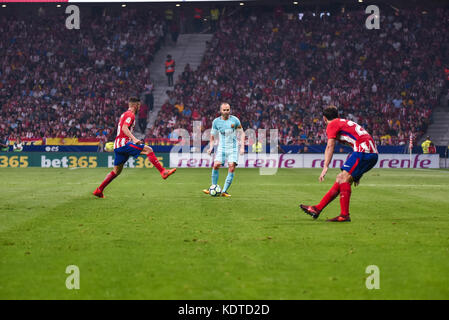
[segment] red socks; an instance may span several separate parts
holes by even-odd
[[[160,163],[156,157],[157,156],[153,153],[155,152],[150,152],[152,153],[147,154],[147,156],[149,160],[159,171],[161,173],[165,170]]]
[[[351,186],[349,183],[345,183],[339,184],[335,182],[331,189],[330,189],[322,199],[319,204],[315,206],[320,212],[332,201],[340,194],[341,215],[345,216],[349,215],[349,206],[351,194]]]
[[[117,176],[114,171],[111,171],[106,177],[102,183],[99,187],[99,189],[100,189],[102,193],[104,189],[116,176]]]
[[[340,192],[340,185],[336,182],[335,182],[331,189],[330,189],[322,199],[319,204],[315,206],[319,211],[323,210],[327,205],[337,197]]]
[[[115,171],[111,171],[106,177],[99,187],[98,187],[102,193],[103,191],[106,187],[113,179],[117,177],[117,175],[113,172]],[[152,152],[147,155],[149,160],[159,171],[161,173],[165,170],[160,163],[153,152]]]
[[[341,215],[345,216],[349,215],[349,206],[351,194],[351,185],[348,183],[343,183],[341,184],[340,185],[340,197]]]

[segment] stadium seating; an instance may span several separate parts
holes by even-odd
[[[419,10],[407,10],[397,13],[387,12],[381,17],[381,30],[367,30],[364,23],[366,16],[362,10],[321,16],[306,12],[300,20],[297,15],[276,15],[272,9],[248,10],[221,18],[217,32],[208,46],[202,63],[197,70],[179,70],[174,88],[169,99],[164,105],[146,138],[169,138],[172,130],[179,127],[191,130],[193,120],[201,121],[203,129],[209,128],[221,101],[229,101],[233,113],[240,118],[244,128],[278,128],[282,144],[323,144],[326,140],[320,111],[324,105],[336,105],[345,117],[352,119],[367,129],[380,145],[407,144],[411,132],[417,139],[424,134],[444,84],[444,62],[449,60],[447,10],[437,9],[423,13]],[[32,138],[47,137],[96,137],[108,141],[114,137],[118,118],[126,107],[126,101],[130,94],[140,95],[149,76],[148,66],[162,39],[163,19],[148,11],[129,9],[115,15],[83,17],[83,24],[90,27],[73,32],[51,26],[61,22],[61,17],[48,16],[44,19],[29,19],[3,16],[0,21],[0,105],[2,113],[0,136]]]
[[[54,27],[59,24],[64,26],[63,15],[49,15],[35,19],[28,17],[4,16],[0,18],[0,104],[3,119],[0,123],[0,136],[7,135],[11,140],[20,135],[27,138],[38,137],[97,137],[103,140],[111,140],[115,136],[118,117],[126,109],[128,97],[132,94],[139,96],[150,76],[148,67],[155,53],[159,47],[162,36],[162,18],[148,10],[127,9],[117,14],[102,16],[84,16],[80,30],[68,30],[62,27]]]
[[[364,21],[367,17],[363,11],[319,17],[306,12],[301,20],[292,15],[281,18],[275,16],[272,11],[245,13],[222,19],[219,30],[209,44],[202,64],[196,71],[186,70],[179,75],[171,99],[164,106],[149,137],[167,137],[173,128],[178,126],[191,129],[192,119],[201,120],[204,128],[210,128],[214,116],[218,116],[218,108],[221,101],[230,101],[233,113],[241,119],[244,128],[278,128],[282,144],[321,144],[326,142],[321,115],[322,107],[329,104],[336,105],[345,117],[352,119],[367,129],[380,145],[407,144],[411,132],[417,140],[423,135],[431,118],[432,109],[437,105],[439,93],[444,85],[444,69],[441,61],[448,61],[447,43],[449,39],[448,24],[442,25],[435,21],[443,21],[448,12],[439,9],[424,14],[419,10],[387,13],[381,18],[381,30],[366,30]]]

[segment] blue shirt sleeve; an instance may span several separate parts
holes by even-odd
[[[217,119],[213,120],[211,132],[212,135],[216,135],[218,131],[217,123]]]
[[[236,117],[234,117],[235,122],[235,126],[236,130],[240,125],[241,127],[241,123],[240,120]]]

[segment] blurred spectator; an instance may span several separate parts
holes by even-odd
[[[430,141],[430,136],[427,136],[426,139],[421,145],[424,155],[425,154],[429,153],[429,148],[432,143],[431,139]]]
[[[154,99],[153,90],[154,86],[151,80],[147,82],[149,83],[145,84],[144,95],[144,105],[145,103],[148,107],[148,110],[151,112],[153,110],[154,106]]]
[[[213,34],[217,29],[218,21],[219,21],[220,13],[219,9],[215,6],[210,10],[210,14],[211,30]]]
[[[263,146],[261,142],[260,142],[258,138],[257,140],[254,144],[253,142],[251,150],[253,153],[261,153],[263,148]]]
[[[180,30],[179,24],[175,21],[173,21],[170,26],[170,30],[172,41],[172,42],[176,45]]]
[[[147,105],[146,104],[142,104],[140,108],[138,114],[138,124],[141,132],[144,134],[147,126],[148,108],[149,109]]]
[[[167,58],[165,62],[165,70],[168,81],[168,86],[173,86],[173,77],[175,70],[175,61],[173,60],[171,55],[167,55]]]
[[[15,152],[19,152],[23,151],[23,145],[22,141],[20,137],[17,137],[13,145],[13,151]]]
[[[165,20],[167,25],[170,25],[172,23],[173,19],[174,12],[173,11],[171,8],[167,8],[164,12],[165,16]]]
[[[9,142],[7,137],[5,136],[1,138],[0,139],[0,150],[1,152],[5,152],[9,151]]]
[[[193,20],[195,32],[198,33],[202,31],[203,21],[203,9],[198,7],[195,7],[194,10],[194,15]]]
[[[433,142],[431,144],[430,142],[428,153],[431,154],[435,154],[436,152],[436,148]]]

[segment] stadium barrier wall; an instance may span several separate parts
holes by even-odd
[[[4,152],[0,154],[0,168],[10,167],[17,168],[33,167],[52,168],[82,168],[113,167],[114,157],[113,153],[67,153],[61,152],[45,153]],[[248,168],[322,168],[324,164],[324,154],[256,154],[250,153],[239,157],[239,167]],[[440,159],[438,154],[413,154],[411,160],[409,155],[399,154],[379,154],[379,160],[375,168],[416,168],[420,169],[433,168],[440,168]],[[174,153],[170,154],[166,153],[158,153],[157,157],[163,166],[177,167],[182,168],[198,168],[205,167],[209,168],[213,165],[214,155],[210,156],[206,153]],[[131,157],[125,165],[125,167],[134,168],[150,168],[153,166],[146,156],[140,156],[136,159]],[[347,154],[334,154],[330,167],[335,168],[341,167],[349,155]]]
[[[440,158],[440,168],[447,168],[445,169],[449,168],[449,159],[447,158]]]
[[[34,145],[29,145],[25,144],[23,147],[23,152],[98,152],[105,151],[104,147],[98,146],[86,145],[50,145],[46,144]],[[376,146],[380,154],[409,154],[408,146],[381,146]],[[304,153],[304,145],[280,145],[284,153]],[[156,153],[170,153],[174,145],[150,145]],[[324,153],[326,145],[307,145],[308,153]],[[335,153],[350,153],[353,149],[343,145],[337,144],[335,148]],[[437,146],[437,152],[442,159],[447,156],[448,146]],[[421,146],[414,146],[412,152],[413,153],[423,153]],[[202,148],[202,153],[206,151],[206,144],[200,148]],[[270,146],[266,145],[266,152],[270,153]],[[11,145],[8,150],[13,152],[13,146]],[[246,151],[249,152],[251,148],[246,146]],[[191,147],[191,152],[197,152]]]
[[[273,155],[267,154],[250,154],[239,156],[239,168],[322,168],[324,165],[324,154],[277,154]],[[412,154],[410,162],[410,155],[398,154],[379,154],[379,159],[375,167],[378,168],[416,168],[420,169],[433,168],[440,168],[439,154]],[[184,154],[170,154],[170,167],[187,168],[211,167],[213,163],[214,157],[204,153],[200,153]],[[350,154],[334,154],[333,158],[330,165],[331,168],[340,168]]]

